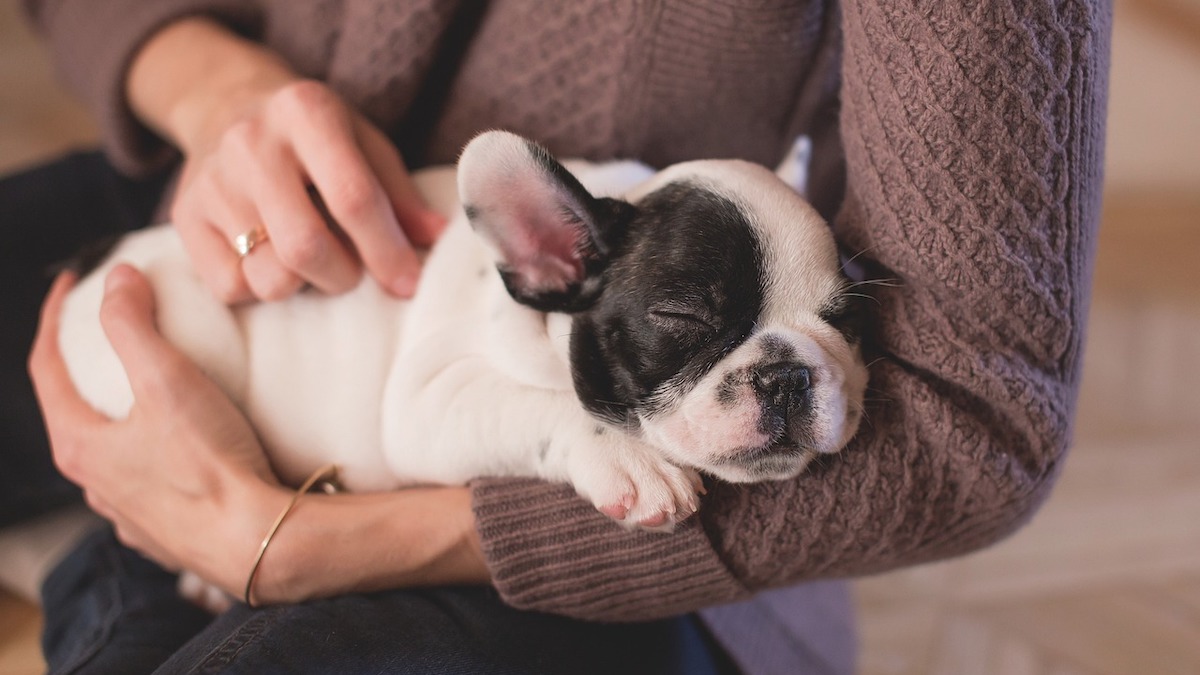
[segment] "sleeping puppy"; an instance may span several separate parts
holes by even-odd
[[[367,278],[354,291],[334,297],[305,292],[283,302],[227,307],[212,297],[192,270],[178,237],[166,226],[128,235],[100,267],[75,288],[64,308],[59,339],[70,373],[85,399],[109,417],[124,417],[132,405],[132,392],[98,321],[104,276],[119,261],[144,271],[156,292],[161,332],[205,369],[252,420],[282,481],[295,485],[322,464],[337,463],[343,486],[356,491],[387,490],[415,484],[461,484],[477,476],[525,476],[569,482],[604,514],[632,526],[667,528],[698,510],[699,473],[734,482],[786,479],[798,475],[813,458],[840,450],[857,430],[867,376],[852,328],[854,307],[830,232],[820,216],[787,184],[768,169],[740,161],[698,161],[676,165],[656,174],[636,162],[560,165],[545,149],[512,134],[488,131],[468,144],[457,167],[457,189],[462,207],[426,261],[419,290],[411,301],[396,300]],[[417,177],[433,203],[454,204],[454,171],[438,170]]]

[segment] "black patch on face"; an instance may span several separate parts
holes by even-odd
[[[776,335],[766,335],[761,340],[759,344],[762,352],[764,362],[782,362],[792,360],[795,355],[795,350],[791,345],[781,338]]]
[[[582,402],[593,414],[626,424],[634,421],[634,411],[649,408],[651,394],[668,382],[687,391],[751,334],[764,302],[765,278],[761,245],[747,217],[735,203],[700,186],[678,181],[653,192],[638,203],[619,248],[615,249],[603,274],[602,288],[590,310],[575,316],[571,342],[571,354],[576,390]]]
[[[746,379],[743,372],[735,371],[730,371],[725,374],[717,388],[717,400],[723,407],[730,407],[736,404],[738,397],[737,393],[739,387],[745,383]]]

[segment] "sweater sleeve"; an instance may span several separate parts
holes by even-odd
[[[184,16],[201,14],[214,17],[240,30],[253,31],[260,21],[257,2],[242,0],[106,0],[25,0],[26,10],[41,34],[49,41],[56,65],[67,86],[82,100],[99,124],[105,149],[116,167],[129,175],[146,175],[164,166],[176,156],[174,149],[138,121],[129,108],[124,91],[126,73],[138,49],[161,27]]]
[[[669,535],[625,532],[609,523],[565,488],[517,480],[474,482],[475,509],[487,559],[502,597],[515,606],[594,619],[637,620],[679,613],[745,596],[753,591],[813,578],[861,575],[957,555],[992,544],[1024,524],[1047,495],[1068,447],[1081,367],[1081,348],[1099,207],[1111,13],[1109,5],[1085,0],[969,3],[929,0],[908,3],[850,0],[842,4],[844,45],[841,126],[847,169],[847,194],[834,228],[841,243],[876,276],[894,280],[876,290],[878,319],[865,344],[873,351],[867,419],[850,448],[794,480],[750,486],[712,485],[699,515]]]

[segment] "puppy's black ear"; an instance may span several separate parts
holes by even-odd
[[[510,133],[492,130],[476,137],[465,148],[458,163],[458,186],[460,199],[475,231],[495,248],[498,258],[497,266],[509,292],[516,300],[541,311],[578,312],[590,306],[601,289],[601,275],[635,208],[618,200],[595,198],[541,146]]]

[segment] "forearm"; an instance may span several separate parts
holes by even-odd
[[[214,17],[246,34],[255,34],[262,21],[262,3],[251,0],[107,0],[25,0],[26,11],[50,47],[56,67],[68,88],[79,97],[98,122],[106,150],[117,168],[128,174],[143,175],[161,168],[176,156],[172,148],[147,129],[133,114],[127,98],[126,83],[130,65],[142,46],[163,28],[184,17],[201,15]]]
[[[141,121],[187,153],[205,143],[236,118],[241,111],[288,83],[299,79],[283,61],[270,50],[237,36],[222,25],[201,17],[188,17],[167,25],[156,33],[134,56],[126,81],[126,93],[132,109]]]
[[[490,576],[483,561],[470,503],[470,493],[464,488],[418,488],[385,493],[325,495],[313,494],[302,496],[268,546],[254,585],[254,597],[259,603],[290,602],[345,593],[418,586],[490,583]],[[284,508],[291,495],[276,489],[265,495],[258,513],[270,513],[272,508]],[[271,522],[262,520],[263,535]]]

